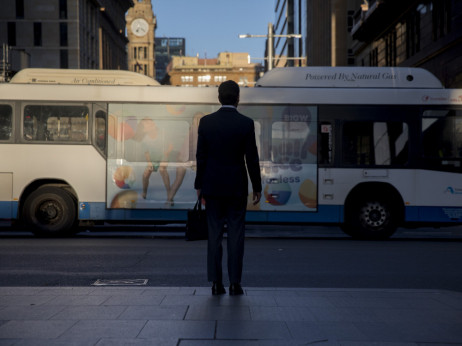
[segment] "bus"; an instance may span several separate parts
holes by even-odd
[[[248,204],[247,223],[283,223],[339,225],[349,236],[365,239],[386,239],[399,227],[422,225],[442,226],[462,224],[462,89],[445,89],[438,79],[427,71],[419,68],[377,67],[291,67],[273,69],[260,78],[255,88],[241,88],[239,111],[253,119],[260,162],[264,196],[258,205]],[[8,83],[0,84],[0,218],[19,223],[41,236],[73,234],[80,224],[108,222],[183,223],[197,199],[193,184],[196,170],[195,155],[198,124],[202,116],[219,109],[217,88],[161,86],[150,78],[126,71],[108,71],[27,69],[20,72]]]

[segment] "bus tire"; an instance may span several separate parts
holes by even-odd
[[[394,234],[398,226],[400,218],[399,213],[399,209],[396,201],[391,198],[380,196],[363,197],[351,202],[351,205],[347,206],[346,210],[345,221],[341,228],[345,233],[357,239],[376,240],[382,240],[387,239]]]
[[[56,187],[46,186],[37,189],[28,196],[25,201],[22,214],[25,224],[30,227],[33,233],[38,236],[59,236],[70,235],[75,232],[77,217],[76,203],[70,193],[63,189]]]

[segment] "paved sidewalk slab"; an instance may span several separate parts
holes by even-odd
[[[411,346],[462,345],[462,293],[438,290],[358,289],[246,288],[243,296],[211,296],[210,287],[0,287],[0,345],[47,345],[99,345],[226,346],[293,346],[297,345],[388,346]]]

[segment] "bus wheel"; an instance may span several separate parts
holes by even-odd
[[[354,238],[376,240],[386,239],[393,235],[397,228],[399,216],[398,215],[398,209],[394,205],[393,200],[382,198],[364,198],[353,203],[350,208],[346,208],[345,223],[342,227],[345,233],[346,233]]]
[[[26,225],[32,228],[32,232],[36,235],[41,236],[59,236],[72,234],[75,228],[77,212],[76,211],[76,205],[70,193],[61,188],[46,186],[38,189],[29,195],[25,201],[22,213]]]

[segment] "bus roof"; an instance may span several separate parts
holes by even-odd
[[[426,88],[435,89],[443,88],[442,83],[432,74],[428,71],[421,68],[387,67],[287,67],[285,68],[276,68],[266,73],[256,83],[256,87],[294,87],[317,88]]]
[[[119,70],[100,70],[78,69],[57,69],[35,68],[28,68],[20,71],[11,79],[10,83],[37,84],[59,84],[82,85],[159,85],[159,83],[150,77],[134,72]]]

